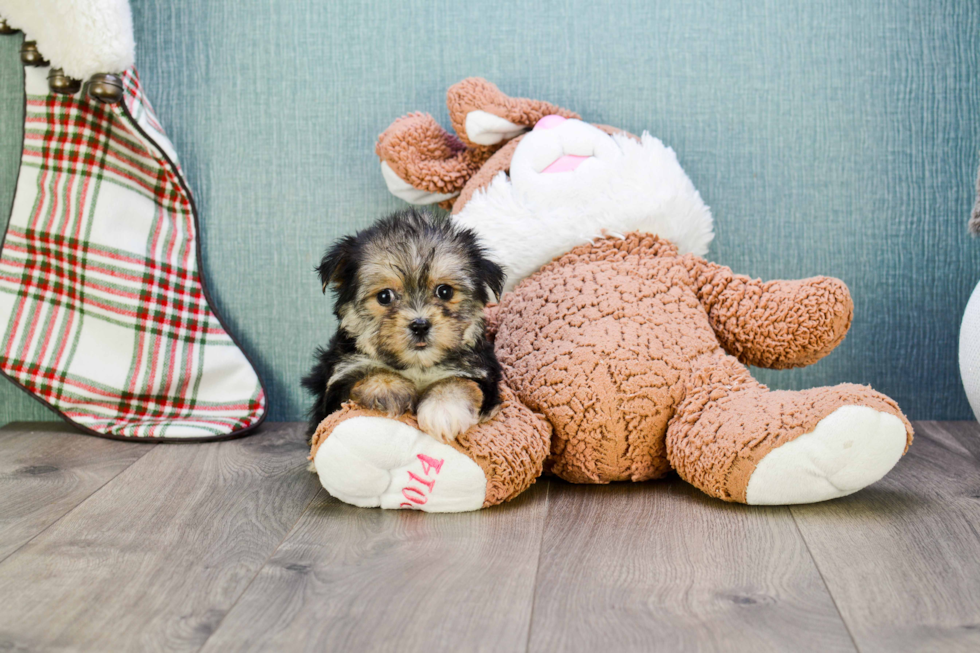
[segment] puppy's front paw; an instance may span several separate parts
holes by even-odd
[[[415,387],[405,379],[397,375],[388,373],[379,373],[364,378],[359,381],[351,388],[350,395],[351,399],[366,408],[386,413],[390,416],[395,417],[402,415],[410,410],[416,398]]]
[[[446,443],[453,441],[459,435],[479,422],[479,407],[482,400],[482,394],[476,384],[469,380],[451,379],[431,386],[423,396],[416,413],[418,423],[421,430],[436,439]]]
[[[478,422],[478,417],[475,411],[468,405],[457,402],[431,400],[422,402],[417,411],[417,420],[421,430],[434,438],[447,444],[463,433]]]

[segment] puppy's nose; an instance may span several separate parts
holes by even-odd
[[[414,335],[421,338],[427,335],[431,327],[431,323],[429,320],[422,318],[416,318],[409,324],[409,328]]]

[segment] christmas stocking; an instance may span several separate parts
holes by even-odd
[[[200,245],[196,210],[176,157],[145,96],[134,68],[131,20],[127,0],[0,0],[0,13],[8,22],[5,32],[19,27],[26,34],[20,57],[25,64],[24,143],[16,192],[0,258],[0,372],[78,427],[94,434],[122,438],[200,440],[239,436],[258,426],[266,416],[266,397],[257,374],[211,306],[199,267]]]

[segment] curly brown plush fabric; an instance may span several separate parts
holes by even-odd
[[[624,239],[610,238],[576,248],[535,273],[502,299],[497,312],[496,349],[510,385],[530,408],[545,415],[554,428],[548,469],[569,482],[591,483],[658,478],[675,466],[685,479],[715,497],[744,501],[744,486],[756,462],[768,451],[808,430],[837,407],[849,403],[868,405],[902,416],[893,402],[865,387],[843,386],[800,393],[772,393],[752,378],[744,365],[721,348],[727,344],[750,358],[796,361],[801,350],[814,359],[829,352],[842,338],[848,321],[826,320],[824,313],[836,314],[847,293],[823,277],[777,286],[751,280],[692,256],[679,257],[675,246],[652,235],[628,234]],[[768,342],[758,311],[800,319],[800,324],[830,324],[815,335],[805,328],[777,329]],[[725,425],[728,439],[720,439],[709,429]],[[742,335],[755,337],[759,345],[747,348]],[[770,422],[781,415],[792,428]],[[721,402],[728,395],[740,397],[740,401]],[[816,342],[821,345],[815,352],[805,349]],[[716,320],[711,317],[712,307],[719,307]]]
[[[485,507],[511,500],[531,486],[542,473],[544,462],[549,453],[551,427],[543,417],[532,412],[515,398],[514,392],[505,386],[501,386],[501,407],[490,422],[478,424],[457,438],[450,446],[466,455],[480,466],[487,479]],[[312,437],[309,460],[313,460],[318,449],[340,423],[352,418],[361,416],[388,417],[383,413],[365,409],[349,402],[322,421]],[[393,419],[418,429],[414,416],[407,414]]]
[[[746,364],[775,369],[782,369],[809,365],[824,357],[842,341],[849,329],[853,314],[853,304],[847,286],[837,278],[821,277],[789,281],[777,280],[766,282],[733,273],[730,269],[688,254],[684,259],[699,299],[708,312],[709,320],[724,349]]]
[[[398,176],[416,188],[439,194],[459,192],[491,153],[468,149],[459,139],[442,128],[429,114],[413,113],[398,119],[379,137],[375,150],[377,155],[388,164]]]
[[[630,235],[626,240],[610,239],[579,247],[541,269],[502,298],[497,315],[496,351],[510,385],[530,408],[545,415],[554,427],[550,471],[571,482],[596,483],[623,480],[641,481],[661,476],[670,469],[663,437],[674,407],[684,397],[684,379],[692,358],[718,347],[705,313],[691,288],[690,276],[672,244],[650,236]]]

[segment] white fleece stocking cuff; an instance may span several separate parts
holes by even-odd
[[[23,31],[27,40],[36,41],[38,50],[56,68],[62,68],[66,75],[78,79],[86,79],[96,73],[120,73],[133,65],[135,46],[129,0],[0,0],[0,15],[11,25]]]

